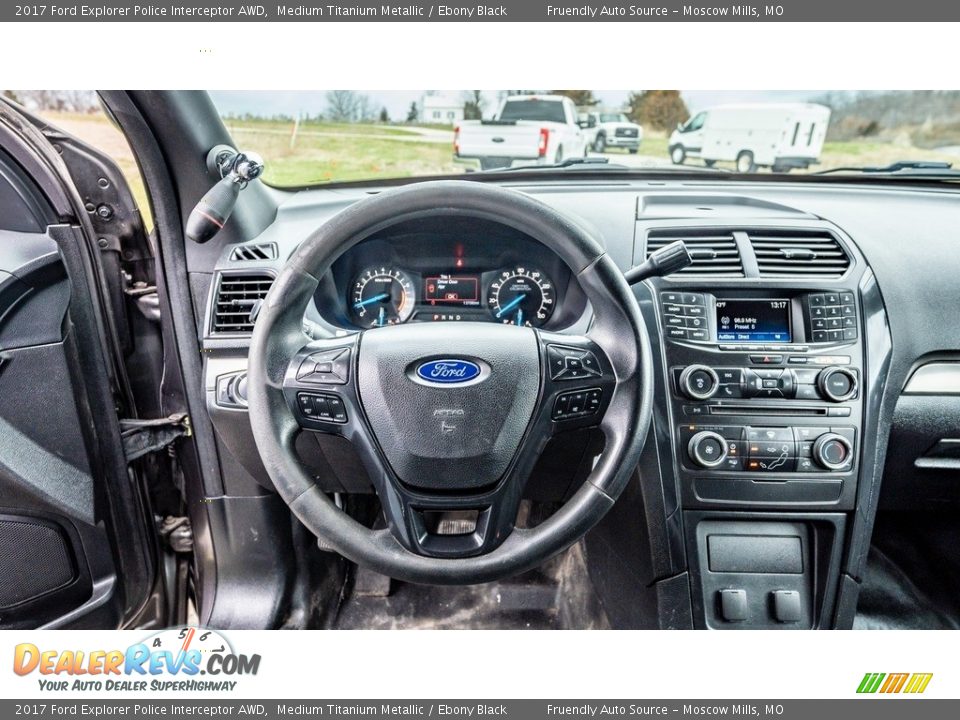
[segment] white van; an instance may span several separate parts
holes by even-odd
[[[674,164],[681,164],[688,158],[702,158],[707,166],[712,166],[718,161],[735,161],[738,172],[752,172],[761,167],[769,167],[780,173],[795,168],[806,168],[819,161],[830,117],[830,109],[822,105],[805,103],[785,104],[747,104],[719,106],[699,112],[672,133],[669,142],[670,157]]]

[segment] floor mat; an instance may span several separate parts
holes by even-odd
[[[866,575],[861,590],[853,629],[958,629],[957,622],[947,614],[938,610],[929,596],[915,585],[899,566],[877,548],[871,548]]]
[[[447,587],[418,585],[392,581],[388,593],[370,593],[364,588],[377,584],[354,580],[342,604],[334,625],[338,629],[599,629],[609,627],[587,575],[582,547],[578,544],[539,569],[502,581],[480,585]]]
[[[960,629],[960,522],[953,514],[930,512],[889,512],[878,515],[854,624],[854,629]]]

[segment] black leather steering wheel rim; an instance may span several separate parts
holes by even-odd
[[[303,524],[346,558],[397,579],[426,584],[472,584],[503,578],[535,567],[576,542],[605,515],[634,473],[650,426],[653,396],[652,361],[649,338],[635,299],[619,268],[583,227],[543,203],[516,191],[469,181],[427,182],[390,190],[355,203],[324,224],[300,245],[277,277],[258,315],[249,353],[248,384],[250,422],[262,461],[279,494]],[[340,510],[316,484],[293,450],[301,426],[283,389],[292,358],[309,341],[302,329],[303,314],[319,283],[336,258],[353,245],[377,231],[401,221],[438,213],[492,219],[528,234],[559,255],[571,269],[589,299],[594,315],[589,334],[604,353],[617,383],[599,425],[606,438],[606,446],[588,479],[556,513],[533,529],[515,529],[489,552],[471,557],[428,557],[405,548],[389,530],[370,530]]]

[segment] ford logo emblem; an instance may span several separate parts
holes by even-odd
[[[470,361],[455,359],[441,359],[421,363],[416,369],[416,373],[419,378],[431,384],[459,384],[466,383],[479,377],[481,373],[480,365]]]

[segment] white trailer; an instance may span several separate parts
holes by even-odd
[[[809,103],[786,103],[782,104],[745,104],[720,106],[700,111],[670,134],[669,151],[673,164],[682,164],[688,158],[701,158],[709,167],[720,161],[734,162],[739,172],[753,172],[760,167],[769,167],[778,172],[786,172],[795,168],[806,168],[819,161],[829,122],[830,110],[825,106]]]

